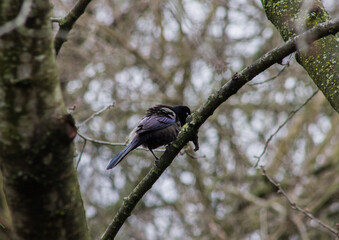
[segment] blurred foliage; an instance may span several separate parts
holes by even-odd
[[[115,106],[81,127],[80,132],[95,139],[123,143],[148,108],[159,103],[172,105],[181,104],[189,105],[193,111],[198,108],[212,92],[221,86],[234,74],[274,47],[283,43],[282,39],[266,18],[259,1],[247,0],[184,1],[180,0],[160,1],[138,1],[98,0],[92,2],[71,32],[57,59],[66,103],[69,107],[76,106],[73,116],[79,123],[97,111],[115,101]],[[118,235],[118,239],[330,239],[330,234],[301,214],[293,210],[287,202],[253,165],[264,148],[265,142],[290,113],[306,101],[317,88],[291,55],[280,65],[275,65],[256,78],[220,107],[202,127],[199,134],[201,148],[196,154],[189,145],[139,204]],[[280,182],[291,199],[332,227],[339,222],[339,161],[338,116],[319,92],[273,139],[260,162],[271,176]],[[114,216],[123,199],[147,172],[154,159],[149,151],[134,150],[115,170],[106,171],[105,167],[112,156],[123,148],[119,146],[111,147],[87,142],[78,169],[80,182],[92,237],[96,239],[102,234]],[[64,16],[74,4],[75,0],[54,0],[54,16]],[[328,0],[324,3],[333,17],[339,16],[339,7],[335,0]],[[83,145],[83,139],[76,137],[77,161]]]

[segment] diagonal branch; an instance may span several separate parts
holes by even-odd
[[[106,106],[102,109],[94,113],[88,118],[86,119],[82,122],[78,124],[77,123],[77,128],[79,128],[86,124],[88,122],[97,116],[98,116],[107,110],[108,110],[115,106],[115,102],[113,102],[113,103]]]
[[[290,66],[290,62],[292,57],[292,54],[291,54],[286,64],[281,64],[285,66],[274,76],[260,82],[249,84],[251,86],[259,85],[272,81],[276,79]]]
[[[213,93],[201,107],[189,117],[188,122],[183,128],[174,142],[168,146],[165,152],[161,157],[157,164],[155,164],[144,178],[139,183],[128,196],[123,199],[123,203],[114,218],[112,222],[108,227],[100,240],[105,240],[114,239],[119,230],[131,213],[136,205],[162,174],[171,163],[180,150],[197,134],[199,128],[216,109],[231,96],[237,93],[237,91],[256,76],[274,64],[281,62],[282,59],[295,51],[300,41],[310,43],[327,35],[339,32],[339,17],[337,19],[318,25],[310,30],[303,33],[288,41],[283,45],[267,53],[248,67],[233,76],[231,80],[221,87],[217,92]]]
[[[292,119],[294,115],[306,105],[319,91],[320,90],[316,90],[309,98],[307,98],[305,102],[296,109],[290,112],[289,115],[281,125],[275,130],[273,134],[271,134],[269,138],[266,141],[263,149],[260,155],[255,157],[257,160],[255,164],[254,163],[254,167],[255,169],[258,165],[262,157],[265,153],[271,140],[275,137],[278,133],[288,122],[288,121]]]
[[[69,13],[68,13],[66,17],[65,17],[59,21],[59,25],[60,27],[55,37],[54,42],[55,53],[57,56],[63,44],[67,39],[68,34],[71,30],[74,24],[84,12],[87,6],[91,1],[92,0],[78,0],[76,4]]]
[[[276,187],[278,188],[278,193],[281,193],[286,199],[293,209],[302,213],[307,217],[313,220],[318,224],[324,228],[326,229],[337,237],[339,237],[339,232],[334,229],[323,222],[319,219],[313,216],[311,213],[304,209],[298,206],[296,203],[291,200],[285,191],[281,186],[281,185],[274,180],[269,175],[268,176],[264,167],[261,167],[262,173],[269,181],[272,184]]]

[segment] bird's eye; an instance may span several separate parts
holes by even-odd
[[[187,111],[186,113],[187,117],[189,114]]]

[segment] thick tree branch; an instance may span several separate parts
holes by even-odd
[[[63,44],[67,39],[68,34],[71,30],[74,24],[80,17],[84,12],[87,6],[91,1],[92,0],[78,0],[78,1],[71,11],[67,14],[67,16],[59,21],[59,25],[60,27],[55,37],[54,41],[54,45],[56,56],[59,52]]]
[[[290,62],[292,57],[292,54],[291,54],[286,64],[281,64],[285,66],[274,76],[260,82],[249,84],[250,86],[254,86],[264,84],[268,82],[272,81],[276,79],[290,66]]]
[[[298,51],[296,54],[296,60],[307,72],[311,78],[327,99],[335,110],[339,113],[339,96],[338,92],[339,78],[339,42],[337,37],[333,36],[327,36],[329,37],[323,38],[307,48],[306,51]],[[303,32],[319,24],[330,20],[330,16],[326,11],[321,0],[303,1],[305,0],[281,1],[278,2],[274,1],[262,0],[265,12],[268,18],[274,25],[280,33],[283,39],[286,41]],[[303,42],[298,43],[303,44]]]
[[[49,1],[33,0],[30,12],[24,24],[1,36],[0,53],[0,166],[3,179],[3,188],[13,224],[12,229],[15,240],[19,240],[36,239],[34,240],[47,239],[60,240],[64,239],[81,240],[89,239],[87,224],[76,173],[73,162],[74,152],[73,140],[76,135],[76,130],[73,119],[67,114],[61,91],[53,46],[53,32],[51,27],[50,18],[51,5]],[[12,0],[0,5],[0,23],[8,22],[19,14],[21,7],[28,1],[18,0]]]
[[[216,109],[231,96],[237,93],[239,89],[256,76],[274,64],[281,62],[283,58],[296,51],[299,42],[305,42],[309,44],[316,40],[328,35],[337,33],[339,30],[339,18],[334,20],[321,24],[306,32],[288,41],[283,45],[269,52],[249,66],[240,72],[234,75],[230,81],[221,87],[217,92],[213,93],[201,107],[189,117],[188,122],[182,129],[174,143],[169,145],[157,164],[153,166],[149,172],[133,190],[128,197],[124,198],[123,203],[111,223],[100,240],[105,240],[114,239],[119,230],[129,216],[136,205],[147,191],[148,191],[171,163],[180,150],[196,135],[199,128]]]

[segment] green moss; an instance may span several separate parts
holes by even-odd
[[[87,234],[85,217],[75,171],[73,167],[73,144],[65,137],[64,124],[54,116],[66,114],[59,83],[58,74],[55,59],[53,45],[53,35],[49,18],[49,1],[40,1],[36,2],[34,10],[29,17],[28,26],[19,28],[1,37],[0,70],[0,151],[1,166],[6,173],[4,183],[9,191],[7,193],[8,204],[14,212],[13,217],[17,224],[13,227],[13,231],[18,233],[27,231],[19,228],[29,229],[22,220],[31,218],[27,214],[32,212],[25,209],[28,205],[31,209],[45,209],[36,205],[41,203],[42,197],[46,203],[53,198],[52,204],[48,204],[49,211],[45,212],[41,210],[33,213],[37,216],[29,224],[32,229],[37,226],[41,229],[47,229],[47,225],[53,223],[46,221],[51,213],[55,213],[55,222],[62,223],[63,230],[68,236],[74,232],[74,228],[78,229],[79,239],[88,239]],[[17,15],[19,10],[13,11],[16,5],[21,6],[22,1],[4,1],[11,6],[7,9],[8,13],[4,14],[4,3],[0,3],[0,21]],[[60,227],[56,225],[55,229],[47,233],[54,236],[44,237],[38,239],[51,239],[60,235]],[[67,219],[67,225],[64,219],[57,216],[64,215],[70,213],[77,217]],[[61,201],[57,208],[53,201]],[[33,191],[20,191],[20,189],[28,189]],[[20,218],[15,219],[15,215],[20,215]],[[36,38],[37,34],[44,36]]]
[[[189,126],[187,125],[189,124],[185,124],[182,128],[181,131],[186,132]]]
[[[62,26],[67,22],[67,19],[66,18],[62,18],[61,20],[60,18],[59,25]]]
[[[338,92],[334,90],[339,84],[339,67],[338,63],[339,55],[339,44],[335,37],[330,35],[317,41],[311,46],[301,49],[296,55],[297,60],[305,69],[318,87],[324,94],[333,107],[339,112],[339,99]],[[266,14],[270,20],[278,30],[285,41],[304,31],[330,19],[320,0],[315,0],[309,8],[305,8],[302,0],[293,0],[291,1],[263,1],[263,3]]]
[[[180,148],[178,144],[174,143],[173,142],[172,146],[177,149],[179,149]]]
[[[159,171],[155,168],[153,168],[151,169],[152,173],[153,173],[157,175],[159,174]]]

